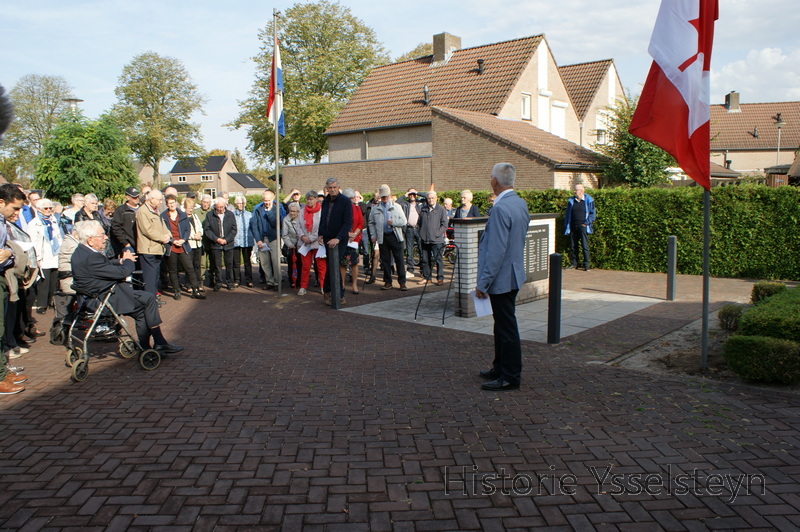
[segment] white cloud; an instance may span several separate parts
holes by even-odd
[[[800,49],[793,49],[785,51],[780,48],[763,48],[758,50],[751,50],[744,59],[733,61],[723,65],[717,70],[712,70],[712,103],[723,103],[725,95],[733,89],[742,95],[742,102],[796,101],[800,99]]]

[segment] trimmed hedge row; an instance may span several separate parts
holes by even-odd
[[[744,312],[739,319],[739,333],[746,336],[766,336],[800,342],[800,289],[789,289],[777,293]]]
[[[702,189],[698,187],[677,187],[673,188],[617,188],[589,190],[597,205],[598,216],[590,242],[593,265],[603,269],[648,272],[666,272],[666,249],[668,236],[675,235],[678,241],[677,265],[679,273],[698,275],[702,273]],[[771,188],[761,185],[715,187],[711,193],[711,226],[710,271],[712,276],[769,279],[800,280],[800,187]],[[517,191],[527,201],[531,212],[559,214],[557,233],[563,235],[563,214],[571,192],[562,190],[527,191]],[[488,203],[488,193],[474,191],[474,202],[483,213]],[[567,238],[560,236],[557,246],[559,252],[568,254],[569,244]],[[460,191],[441,192],[439,197],[451,197],[458,206]]]
[[[800,344],[788,340],[776,338],[759,336],[731,336],[725,343],[724,355],[727,363],[738,375],[749,380],[767,382],[777,382],[785,384],[793,384],[800,381]]]

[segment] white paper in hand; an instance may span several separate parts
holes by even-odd
[[[492,311],[491,302],[489,298],[481,299],[477,297],[475,289],[469,292],[469,293],[472,298],[477,317],[492,315]]]

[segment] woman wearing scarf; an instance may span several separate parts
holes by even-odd
[[[37,216],[28,225],[28,232],[31,238],[42,277],[37,284],[36,312],[43,315],[52,303],[53,297],[58,287],[58,257],[63,237],[61,229],[53,214],[54,210],[53,203],[47,199],[41,199],[37,204]]]
[[[306,195],[306,204],[302,209],[301,214],[299,250],[302,256],[302,268],[300,278],[300,288],[297,295],[305,295],[307,291],[312,260],[316,260],[316,271],[320,284],[325,277],[327,262],[325,257],[316,257],[320,246],[318,239],[322,204],[318,202],[318,192],[309,190]],[[303,250],[308,250],[304,255]]]

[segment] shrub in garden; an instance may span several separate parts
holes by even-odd
[[[739,320],[744,310],[744,306],[737,304],[727,304],[718,310],[718,319],[720,327],[725,331],[732,332],[736,331],[739,326]]]
[[[744,335],[755,336],[767,336],[775,338],[782,338],[794,341],[800,342],[800,289],[784,290],[744,312],[739,320],[739,332]]]
[[[763,382],[776,382],[786,384],[792,384],[800,382],[800,344],[789,340],[759,336],[732,336],[725,342],[723,354],[728,366],[741,377],[748,380]]]
[[[772,281],[758,281],[753,286],[751,294],[751,303],[755,305],[759,303],[765,299],[783,291],[787,289],[784,283]]]

